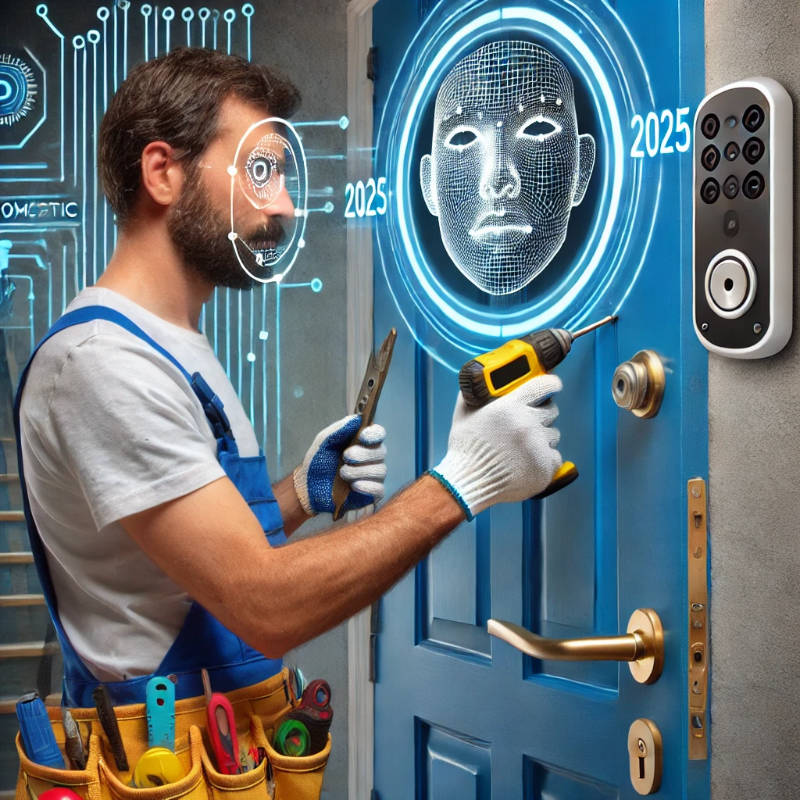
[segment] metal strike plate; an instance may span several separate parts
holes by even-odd
[[[657,792],[661,783],[663,760],[663,746],[661,734],[654,722],[648,719],[641,718],[634,721],[630,727],[627,742],[630,765],[630,777],[632,785],[636,792],[641,795],[653,794]]]
[[[688,688],[689,760],[699,760],[708,759],[708,723],[707,706],[709,658],[707,554],[707,515],[706,484],[702,478],[688,480],[688,659]]]

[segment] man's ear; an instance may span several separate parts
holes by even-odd
[[[438,217],[438,209],[433,186],[433,168],[431,155],[427,154],[422,157],[420,164],[420,182],[423,195],[427,208],[431,214]]]
[[[578,179],[573,198],[572,206],[576,206],[581,203],[585,195],[593,170],[596,152],[596,146],[593,137],[589,134],[580,134],[579,139]]]
[[[184,176],[182,168],[175,158],[173,148],[165,142],[161,141],[149,142],[142,152],[141,163],[141,188],[153,202],[160,206],[169,206],[177,200],[182,190]]]

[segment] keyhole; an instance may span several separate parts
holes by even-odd
[[[644,781],[645,777],[645,758],[640,756],[638,759],[639,765],[639,779]]]
[[[730,291],[734,288],[734,283],[732,279],[728,278],[726,278],[724,282],[724,288],[726,291]]]

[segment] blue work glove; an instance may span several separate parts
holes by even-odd
[[[301,505],[307,514],[312,515],[318,513],[335,511],[332,496],[334,480],[337,473],[349,484],[351,489],[344,504],[344,510],[348,511],[376,503],[383,497],[386,472],[385,458],[387,453],[383,443],[386,432],[382,426],[375,424],[365,427],[361,432],[356,444],[348,446],[361,424],[361,415],[351,415],[333,423],[318,433],[300,465],[293,473],[295,490]],[[339,466],[342,455],[345,461],[340,471]]]

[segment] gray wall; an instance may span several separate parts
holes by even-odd
[[[712,638],[711,777],[713,800],[737,798],[788,799],[800,794],[800,724],[796,706],[800,695],[800,654],[798,612],[800,597],[800,434],[797,411],[800,406],[800,338],[796,332],[786,348],[774,358],[747,362],[709,356],[710,511],[712,567],[711,634]],[[800,7],[797,0],[706,0],[706,82],[709,90],[741,78],[763,75],[775,78],[787,88],[796,106],[800,99]],[[795,163],[800,158],[797,113],[795,117]],[[798,214],[798,179],[795,165],[795,231]],[[794,331],[800,321],[795,285]],[[794,267],[796,271],[798,248],[795,234]]]

